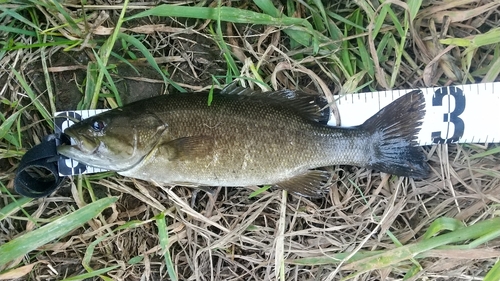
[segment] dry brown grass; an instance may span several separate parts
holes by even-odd
[[[497,216],[500,199],[500,154],[495,154],[473,159],[473,155],[499,146],[485,145],[441,145],[424,148],[433,171],[428,179],[420,181],[394,177],[355,167],[332,167],[333,177],[331,190],[326,198],[311,200],[274,189],[249,199],[250,192],[258,188],[217,188],[213,195],[186,187],[167,187],[114,175],[104,178],[92,177],[79,183],[77,178],[66,181],[63,187],[50,197],[34,200],[21,211],[0,219],[0,244],[5,243],[45,223],[85,205],[95,198],[119,196],[118,202],[82,227],[12,263],[8,266],[18,268],[20,280],[58,280],[88,272],[85,264],[94,270],[115,265],[120,266],[104,275],[113,280],[168,280],[167,269],[160,244],[155,216],[164,211],[168,224],[170,255],[180,280],[339,280],[358,271],[344,259],[337,264],[315,262],[313,266],[300,264],[297,259],[329,257],[339,253],[354,254],[369,251],[392,249],[396,246],[389,233],[404,245],[416,242],[433,221],[441,217],[455,218],[469,225]],[[463,55],[465,48],[449,47],[438,42],[440,38],[472,36],[500,26],[499,4],[494,1],[435,1],[424,4],[412,27],[394,88],[406,88],[467,83],[474,81],[500,81],[490,68],[498,58],[500,43],[475,48],[469,63]],[[314,54],[311,48],[290,49],[287,37],[281,28],[222,23],[225,37],[243,76],[256,78],[250,68],[259,64],[263,80],[274,88],[298,88],[323,94],[329,97],[355,89],[368,82],[372,89],[382,89],[394,69],[394,53],[385,53],[386,59],[370,57],[378,62],[371,76],[359,65],[352,76],[343,70],[339,56],[341,49]],[[110,3],[85,10],[93,12],[79,33],[70,27],[58,28],[62,38],[83,38],[79,48],[64,53],[63,46],[9,50],[0,58],[0,99],[27,105],[29,101],[10,69],[17,69],[36,92],[43,105],[50,108],[45,76],[50,79],[57,109],[74,109],[81,98],[79,90],[83,85],[88,63],[96,60],[91,50],[97,39],[106,38],[118,17],[120,6]],[[212,86],[212,75],[225,76],[227,65],[209,30],[209,21],[178,19],[166,20],[153,17],[126,22],[124,29],[131,34],[144,34],[142,40],[158,63],[169,71],[172,79],[187,89],[196,91]],[[412,280],[481,280],[498,259],[500,247],[498,238],[473,249],[436,249],[426,253],[426,257],[417,260],[423,268]],[[113,75],[125,102],[173,90],[162,88],[162,78],[144,62],[130,60],[141,72],[136,73],[120,61]],[[18,130],[22,133],[23,151],[40,142],[51,130],[34,107],[22,112]],[[6,140],[0,140],[0,181],[12,192],[14,174],[21,155]],[[400,280],[413,264],[408,260],[390,267],[363,273],[356,280]],[[384,26],[374,43],[368,42],[369,32],[347,34],[343,39],[355,44],[360,37],[368,49],[375,48],[383,34],[395,33],[393,26]],[[65,20],[56,17],[57,13],[38,5],[41,30],[60,25]],[[367,3],[360,0],[334,4],[330,9],[346,16]],[[66,3],[65,8],[77,19],[83,11],[79,4]],[[0,209],[13,201],[10,194],[3,189],[0,193]],[[33,44],[38,40],[28,36],[15,36],[16,43]],[[7,104],[0,104],[1,113],[8,118],[15,110]],[[251,2],[231,2],[232,6],[258,10]],[[297,17],[308,17],[307,9],[297,0]],[[141,6],[149,7],[155,3],[143,2]],[[99,280],[107,277],[94,277],[87,280]],[[104,107],[110,100],[101,100]]]

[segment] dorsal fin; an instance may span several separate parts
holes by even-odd
[[[253,95],[262,93],[262,91],[258,90],[254,90],[250,88],[246,88],[241,86],[239,86],[237,82],[232,82],[234,83],[229,84],[221,90],[220,89],[220,94],[229,95],[236,95],[253,96]]]
[[[244,96],[268,100],[269,103],[277,105],[289,107],[304,118],[318,123],[326,124],[330,118],[330,109],[328,105],[328,102],[325,97],[317,95],[312,95],[301,91],[284,89],[285,90],[263,92],[259,90],[253,90],[249,88],[239,87],[237,83],[231,83],[220,91],[220,94],[227,95],[235,95]]]

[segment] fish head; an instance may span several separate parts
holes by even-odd
[[[147,156],[159,141],[162,135],[169,126],[166,124],[153,113],[147,113],[127,112],[120,109],[115,109],[94,116],[86,119],[67,128],[64,133],[71,138],[71,145],[62,145],[58,147],[58,152],[63,155],[88,165],[104,169],[115,171],[120,171],[130,169],[139,163],[143,158]]]

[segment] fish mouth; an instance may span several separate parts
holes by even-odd
[[[87,154],[94,154],[99,147],[99,143],[93,138],[88,136],[76,134],[70,130],[66,129],[64,133],[70,141],[70,144],[64,144],[58,147],[58,151],[62,154],[71,157],[71,156],[66,154],[72,154],[76,152]]]

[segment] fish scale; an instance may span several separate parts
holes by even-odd
[[[315,127],[313,123],[305,122],[302,118],[287,111],[274,110],[264,104],[248,102],[243,103],[233,97],[217,96],[210,107],[206,106],[207,95],[195,94],[179,98],[178,104],[188,104],[184,100],[191,103],[188,110],[178,107],[158,108],[156,112],[166,112],[165,116],[158,114],[165,123],[170,124],[168,132],[164,137],[167,141],[185,137],[202,136],[216,140],[210,153],[199,155],[177,161],[163,161],[163,157],[156,157],[150,162],[145,162],[141,167],[122,173],[126,175],[136,175],[149,171],[152,166],[166,167],[170,171],[182,168],[183,172],[169,175],[154,175],[149,172],[143,178],[162,178],[161,182],[195,182],[200,173],[205,174],[202,180],[206,183],[212,178],[208,185],[241,185],[241,182],[234,182],[239,178],[249,184],[259,184],[263,178],[270,180],[280,174],[279,178],[287,178],[290,174],[304,171],[316,167],[344,163],[361,164],[358,159],[361,153],[356,153],[361,147],[351,146],[355,130],[344,130],[340,134],[329,127]],[[235,167],[242,166],[246,157],[249,163],[244,170],[240,169],[237,176],[233,176]],[[325,151],[338,151],[339,146],[343,148],[344,153],[336,152],[334,157],[325,156]],[[349,134],[343,142],[342,137],[344,132]],[[219,171],[230,170],[229,176]],[[217,165],[213,165],[214,158],[218,158]],[[354,153],[349,153],[349,146]],[[172,101],[171,106],[178,103]]]

